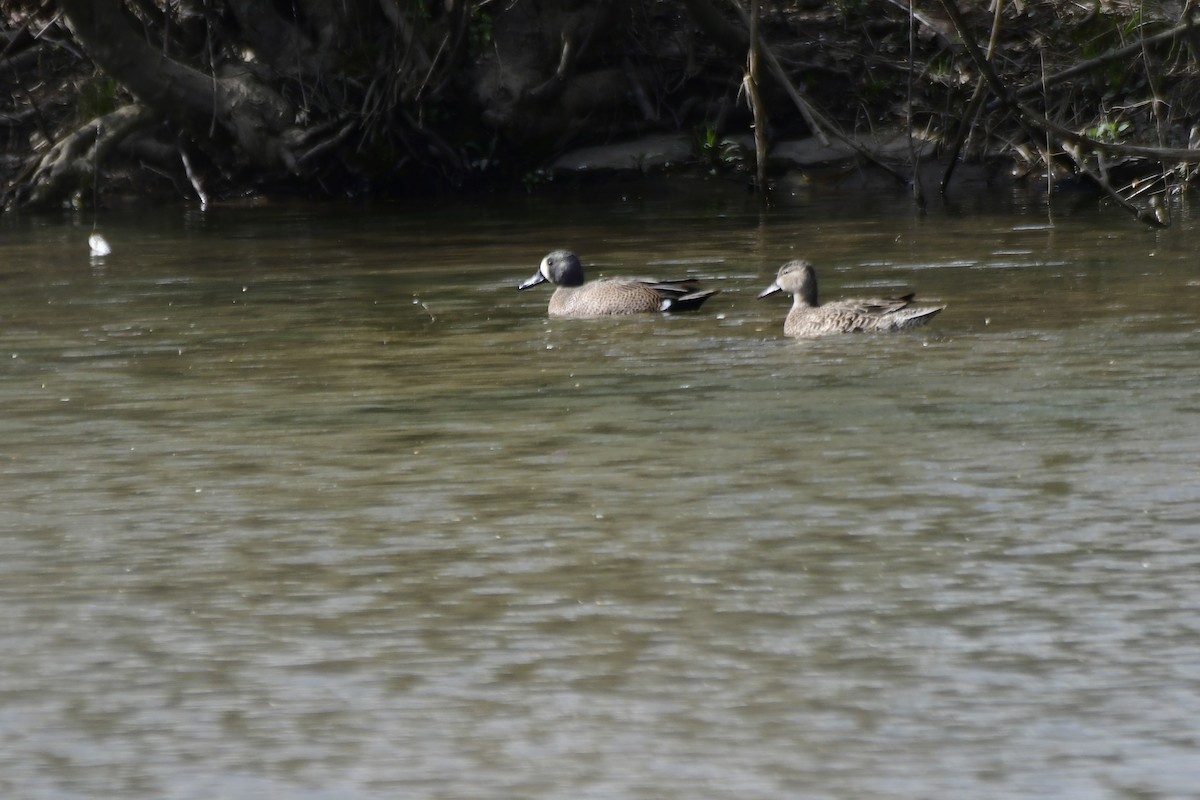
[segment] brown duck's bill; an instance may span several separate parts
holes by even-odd
[[[777,282],[770,285],[756,296],[760,299],[775,293],[781,291],[781,288]]]
[[[518,290],[523,290],[544,282],[547,278],[544,276],[540,270],[527,280],[521,283],[517,287]]]

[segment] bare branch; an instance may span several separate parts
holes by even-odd
[[[1124,47],[1107,51],[1098,56],[1078,63],[1069,68],[1045,77],[1045,80],[1023,86],[1013,92],[1014,96],[1020,98],[1035,96],[1043,90],[1068,81],[1078,76],[1089,72],[1142,51],[1144,47],[1164,41],[1175,39],[1192,31],[1195,26],[1190,20],[1172,28],[1144,38]]]
[[[1082,153],[1083,149],[1103,154],[1114,154],[1187,163],[1200,163],[1200,150],[1140,146],[1103,142],[1071,130],[1052,121],[1020,101],[1003,83],[988,60],[971,39],[954,0],[941,0],[943,6],[954,22],[968,51],[1000,102],[1015,113],[1015,118],[1032,141],[1036,141],[1035,129],[1059,139],[1080,168],[1125,209],[1145,223],[1158,226],[1165,225],[1155,210],[1141,209],[1120,196],[1103,177],[1091,169]],[[1177,34],[1191,26],[1185,25],[1174,29]]]

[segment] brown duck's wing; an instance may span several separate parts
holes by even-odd
[[[696,279],[690,278],[661,280],[650,278],[636,278],[636,282],[647,286],[659,292],[671,294],[685,294],[700,289],[700,282]]]
[[[840,300],[825,304],[820,307],[830,313],[834,312],[872,316],[891,314],[908,307],[914,300],[915,292],[892,298],[855,298]]]
[[[841,333],[876,332],[896,330],[922,325],[945,307],[909,307],[909,298],[897,298],[890,301],[841,301],[814,308],[793,309],[785,322],[785,334],[805,338],[811,338]]]
[[[945,308],[945,306],[936,306],[932,307],[914,307],[905,309],[900,313],[885,317],[892,321],[892,328],[906,328],[919,326],[926,323]]]
[[[944,306],[928,307],[914,307],[906,304],[877,313],[855,315],[858,322],[854,331],[888,331],[919,326],[928,322],[931,318],[944,309]]]

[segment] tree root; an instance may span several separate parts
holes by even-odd
[[[91,186],[96,179],[95,169],[119,143],[133,133],[154,123],[158,116],[141,103],[132,103],[88,122],[58,141],[33,167],[31,176],[22,188],[29,193],[25,199],[17,198],[21,205],[45,207],[61,200],[77,189]]]

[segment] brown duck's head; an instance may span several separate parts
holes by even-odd
[[[794,260],[786,263],[779,269],[775,281],[757,296],[761,298],[780,291],[799,297],[806,305],[816,306],[818,302],[817,280],[814,269],[811,263],[805,260]]]

